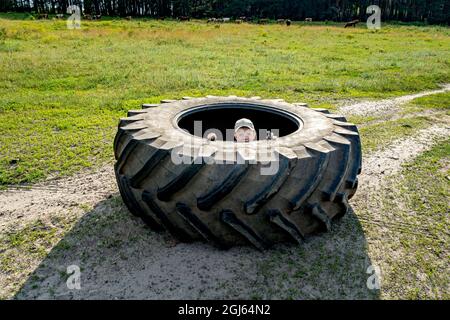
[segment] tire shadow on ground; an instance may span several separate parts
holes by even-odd
[[[87,212],[65,236],[49,253],[29,277],[14,298],[19,299],[375,299],[379,298],[379,290],[368,288],[367,282],[375,277],[366,271],[371,264],[367,251],[367,243],[361,224],[352,210],[333,226],[333,231],[313,237],[301,245],[289,244],[279,245],[262,253],[251,247],[237,247],[227,250],[220,250],[206,243],[177,244],[167,232],[155,233],[145,226],[142,221],[129,213],[119,196],[115,195],[110,199],[99,202],[91,211]],[[74,264],[80,268],[80,289],[69,289],[66,282],[74,279],[67,274],[67,267]]]

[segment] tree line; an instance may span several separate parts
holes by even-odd
[[[180,16],[196,18],[225,17],[239,18],[243,16],[254,19],[260,18],[301,20],[311,18],[315,21],[346,21],[354,19],[366,20],[367,16],[366,8],[371,5],[378,5],[381,9],[381,15],[382,21],[396,21],[413,22],[417,21],[431,23],[450,24],[450,0],[314,0],[0,0],[0,12],[10,12],[59,13],[65,13],[70,5],[78,5],[84,14],[111,16],[125,16],[156,17],[160,18],[169,17],[176,18]]]

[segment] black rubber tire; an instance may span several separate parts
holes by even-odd
[[[355,193],[357,186],[357,176],[361,170],[361,146],[357,128],[342,116],[330,114],[327,110],[307,108],[305,104],[290,104],[280,100],[262,100],[258,98],[241,98],[231,97],[185,98],[179,101],[167,100],[160,105],[142,105],[146,109],[130,111],[127,118],[121,119],[114,143],[116,177],[121,195],[130,212],[140,217],[154,230],[168,230],[182,242],[206,240],[221,248],[250,243],[262,250],[277,242],[292,241],[301,242],[311,235],[331,229],[332,221],[346,214],[349,208],[348,201]],[[303,126],[300,130],[275,140],[278,145],[271,151],[279,156],[279,169],[277,175],[261,176],[260,169],[266,165],[259,157],[255,163],[207,164],[203,163],[175,164],[170,160],[173,149],[193,161],[196,156],[185,147],[194,142],[204,144],[203,154],[217,160],[227,155],[235,158],[240,151],[229,151],[229,142],[205,140],[182,131],[176,124],[177,115],[186,110],[225,103],[235,103],[259,106],[293,114],[302,120]],[[244,144],[248,148],[253,148],[259,143],[274,143],[268,140]]]

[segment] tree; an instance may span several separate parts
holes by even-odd
[[[307,17],[320,20],[346,21],[358,18],[364,21],[367,17],[366,8],[373,4],[380,6],[382,13],[382,20],[413,21],[419,21],[431,23],[443,23],[450,24],[450,0],[0,0],[0,12],[12,11],[19,12],[30,12],[65,13],[67,8],[71,4],[79,5],[84,13],[117,16],[139,16],[162,17],[192,16],[197,18],[216,17],[236,17],[244,16],[256,18],[269,18],[273,19],[286,18],[297,20],[302,20]]]

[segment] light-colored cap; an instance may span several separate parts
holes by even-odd
[[[255,130],[254,126],[251,120],[244,118],[243,118],[236,121],[234,129],[236,131],[240,128],[245,127],[249,128],[253,130]]]

